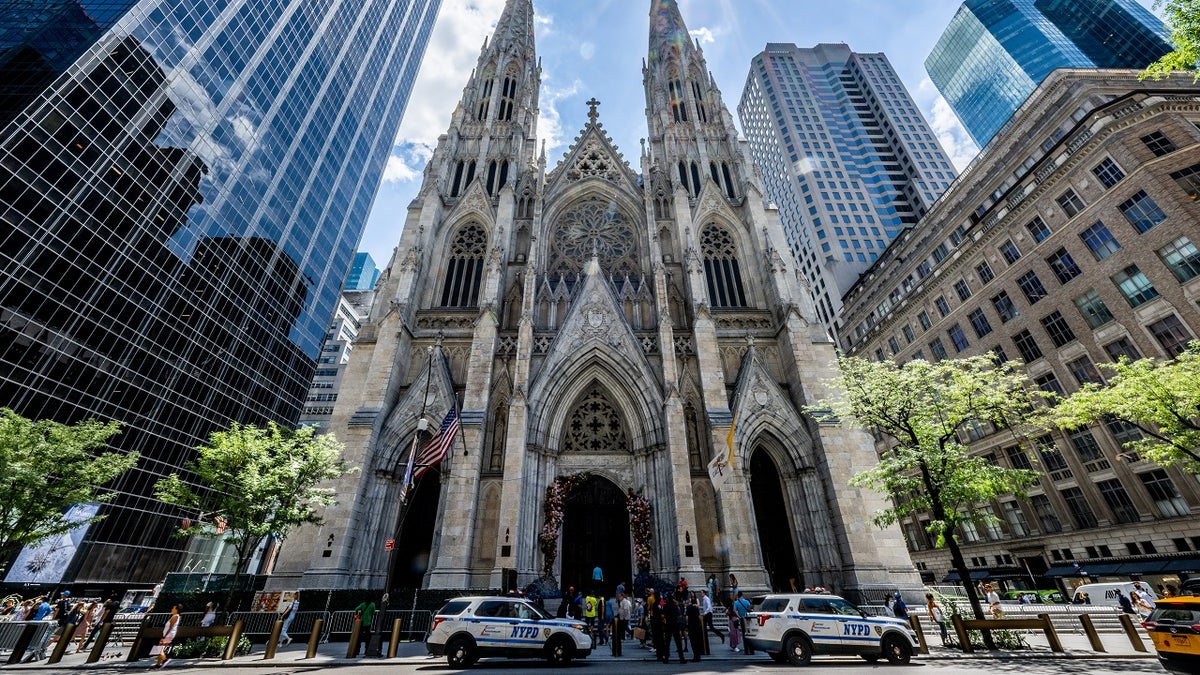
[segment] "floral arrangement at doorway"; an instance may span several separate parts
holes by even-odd
[[[543,555],[543,578],[551,579],[558,552],[558,540],[561,528],[565,502],[575,488],[588,478],[587,472],[568,476],[559,476],[547,487],[543,507],[544,524],[539,537],[539,548]]]
[[[636,567],[639,572],[647,571],[650,565],[651,545],[652,541],[651,516],[651,507],[648,500],[629,489],[626,496],[626,502],[629,515]]]

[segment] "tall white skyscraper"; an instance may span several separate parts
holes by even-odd
[[[778,206],[790,249],[810,282],[819,315],[832,334],[843,293],[869,268],[892,239],[917,221],[957,176],[952,163],[884,54],[852,52],[846,44],[821,44],[807,49],[789,43],[770,43],[753,60],[737,111],[768,195]]]

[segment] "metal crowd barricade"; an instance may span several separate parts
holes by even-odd
[[[389,635],[396,620],[400,620],[400,640],[415,641],[423,641],[430,630],[433,614],[430,610],[389,610],[381,627]]]
[[[40,660],[46,658],[46,650],[50,640],[58,628],[57,623],[50,621],[6,621],[0,623],[0,652],[8,652],[7,663],[14,664],[23,660],[28,661]]]
[[[274,625],[281,615],[276,612],[233,612],[225,618],[225,625],[232,625],[238,620],[243,620],[243,629],[242,634],[253,642],[264,642],[273,632]]]
[[[323,611],[303,611],[297,612],[290,625],[287,632],[293,640],[306,641],[312,631],[314,623],[318,619],[322,620],[321,643],[328,642],[331,622],[331,613]]]
[[[343,610],[329,613],[325,624],[325,635],[322,642],[327,642],[332,641],[337,642],[348,641],[351,633],[356,612],[351,610]]]

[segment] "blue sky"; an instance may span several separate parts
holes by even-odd
[[[977,149],[929,80],[922,63],[962,0],[679,0],[686,24],[703,48],[709,66],[733,116],[751,60],[769,42],[792,42],[804,48],[822,42],[845,42],[856,52],[885,52],[956,164],[961,168],[974,156]],[[550,167],[560,159],[587,119],[585,101],[594,96],[601,100],[600,120],[637,171],[641,140],[646,134],[641,68],[647,53],[650,0],[534,0],[537,19],[537,46],[543,69],[539,134],[546,143]],[[379,266],[384,268],[398,242],[408,206],[419,189],[422,169],[440,134],[444,133],[484,41],[503,9],[504,0],[445,0],[359,250],[369,251]],[[1149,8],[1154,0],[1137,0]]]

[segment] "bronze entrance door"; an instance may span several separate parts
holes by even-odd
[[[561,545],[561,588],[575,587],[586,592],[591,586],[593,569],[598,566],[603,570],[604,582],[599,590],[607,597],[613,594],[618,583],[622,581],[631,589],[631,557],[629,520],[624,495],[616,485],[604,478],[592,476],[574,490],[564,505]]]

